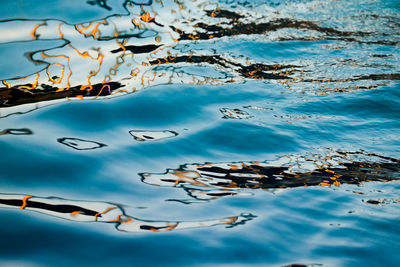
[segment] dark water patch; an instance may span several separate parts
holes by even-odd
[[[220,9],[221,8],[218,8],[214,10],[210,10],[206,11],[206,14],[211,17],[224,18],[230,19],[234,21],[236,21],[239,19],[244,17],[244,16],[232,11]]]
[[[392,80],[396,81],[400,80],[400,74],[398,73],[384,73],[382,74],[372,74],[358,77],[354,77],[345,79],[337,80],[314,80],[316,79],[308,80],[303,80],[303,82],[318,82],[325,83],[334,82],[332,83],[339,82],[351,82],[365,80],[381,81],[388,80]],[[361,89],[366,89],[364,88],[358,87]]]
[[[375,200],[369,199],[371,200],[364,201],[369,204],[373,204],[376,205],[381,203],[381,201]]]
[[[140,46],[128,45],[130,46],[125,46],[124,49],[120,48],[111,51],[112,53],[116,53],[124,51],[125,50],[123,49],[128,50],[135,54],[139,54],[152,52],[153,51],[160,47],[160,45],[148,45]]]

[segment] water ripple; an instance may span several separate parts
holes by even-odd
[[[0,171],[0,213],[1,219],[0,265],[79,266],[98,265],[187,266],[398,266],[400,237],[399,225],[400,69],[400,12],[398,1],[245,0],[138,0],[34,1],[2,1],[0,11]]]

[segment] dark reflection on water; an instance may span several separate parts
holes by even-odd
[[[30,135],[34,133],[29,129],[27,128],[22,128],[20,129],[7,129],[0,131],[0,135]]]
[[[57,139],[58,142],[74,149],[79,150],[90,150],[100,148],[106,146],[105,144],[100,143],[93,141],[85,140],[77,138],[71,138],[63,137],[65,138],[61,138]]]
[[[110,0],[36,1],[20,0],[0,3],[0,198],[0,237],[0,265],[23,266],[129,265],[150,266],[237,266],[399,266],[400,233],[398,227],[399,222],[400,72],[400,11],[398,1],[240,0],[133,0]],[[149,232],[165,232],[154,235]]]
[[[102,202],[94,202],[76,201],[53,197],[47,198],[37,197],[29,195],[0,195],[0,207],[17,208],[24,210],[30,210],[65,219],[81,222],[97,222],[112,223],[118,231],[129,232],[151,231],[155,232],[177,230],[189,228],[208,227],[218,225],[229,225],[226,227],[233,227],[240,224],[244,224],[247,221],[251,220],[256,216],[249,214],[242,214],[238,216],[231,217],[215,220],[192,222],[168,222],[144,220],[127,215],[121,205]]]
[[[153,185],[177,187],[183,188],[191,197],[200,200],[216,199],[220,197],[247,194],[237,190],[241,188],[254,189],[265,189],[288,188],[314,186],[338,186],[342,184],[357,184],[375,181],[385,182],[400,179],[400,163],[398,159],[360,152],[332,152],[326,155],[310,154],[303,156],[287,156],[271,162],[244,162],[222,163],[186,164],[175,170],[169,170],[163,174],[144,173],[140,174],[143,182]],[[186,203],[191,203],[186,200],[177,200]]]

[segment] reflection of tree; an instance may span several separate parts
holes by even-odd
[[[124,48],[130,38],[134,38],[140,42],[149,42],[148,46],[144,44],[137,47],[152,46],[156,39],[160,41],[157,31],[153,29],[148,25],[150,21],[147,17],[148,13],[143,10],[143,4],[136,6],[130,0],[123,4],[134,14],[138,14],[139,25],[133,24],[130,16],[111,16],[99,21],[93,21],[89,23],[71,25],[62,21],[50,20],[44,20],[40,22],[24,20],[15,20],[3,22],[3,27],[17,25],[26,28],[31,28],[29,36],[20,36],[14,41],[24,41],[50,39],[60,39],[65,41],[64,45],[50,49],[30,52],[26,55],[35,64],[44,65],[44,70],[25,77],[16,77],[1,81],[9,89],[27,90],[31,93],[48,92],[57,93],[69,90],[80,92],[71,96],[99,96],[103,94],[114,94],[121,91],[128,92],[128,89],[120,89],[110,86],[110,82],[116,77],[123,64],[125,73],[119,78],[133,77],[139,74],[138,69],[142,66],[141,62],[132,61],[134,53]],[[122,53],[115,55],[111,51],[116,47],[122,49]],[[90,4],[106,5],[106,1],[91,1]],[[96,94],[90,93],[94,88],[97,84]],[[164,44],[168,42],[167,38],[163,38]],[[68,97],[71,95],[65,94],[59,97]],[[126,62],[127,56],[131,57],[130,61]],[[144,75],[138,79],[145,79]],[[130,88],[130,92],[137,90]],[[131,73],[136,73],[132,77]]]
[[[121,93],[129,93],[156,84],[167,83],[217,84],[241,81],[245,79],[275,80],[285,86],[290,87],[298,84],[304,87],[315,83],[319,87],[330,86],[333,91],[345,91],[358,88],[372,88],[391,80],[399,80],[399,73],[373,73],[344,77],[342,72],[337,78],[332,72],[325,71],[332,66],[332,62],[323,62],[311,61],[307,65],[284,61],[280,64],[255,63],[243,58],[233,58],[217,52],[212,46],[215,39],[228,38],[243,35],[258,35],[268,39],[276,35],[275,41],[299,40],[314,41],[322,40],[341,41],[377,45],[395,45],[396,41],[384,40],[376,32],[348,31],[322,26],[317,23],[293,18],[272,17],[261,13],[254,9],[234,10],[224,9],[205,1],[188,1],[184,4],[177,1],[152,1],[145,2],[125,1],[122,5],[128,13],[124,15],[112,15],[103,19],[80,24],[69,24],[63,21],[51,20],[13,20],[0,22],[0,27],[13,27],[21,31],[11,42],[25,42],[45,40],[63,40],[64,44],[54,48],[27,53],[27,57],[35,64],[43,66],[41,71],[21,77],[10,77],[2,82],[4,87],[0,89],[0,108],[48,100],[106,96]],[[221,73],[220,77],[213,77],[206,73],[193,75],[185,67],[189,64],[204,68],[211,68]],[[353,67],[363,63],[353,60],[340,62],[339,68]],[[107,1],[91,0],[87,4],[97,5],[106,9],[112,9]],[[195,49],[198,42],[210,42],[211,49]],[[296,30],[300,35],[286,37],[285,31]],[[379,65],[369,66],[379,69]]]
[[[363,182],[376,181],[383,182],[400,179],[400,160],[379,155],[360,152],[333,152],[325,154],[309,154],[305,156],[288,156],[280,158],[274,161],[256,162],[215,163],[197,164],[186,164],[177,169],[170,169],[161,174],[149,173],[141,174],[143,182],[153,185],[162,186],[178,187],[182,188],[192,197],[199,200],[207,200],[247,193],[245,189],[273,189],[309,186],[338,186],[342,184],[359,184]]]
[[[20,195],[0,194],[0,207],[14,208],[18,208],[22,210],[30,210],[65,219],[81,222],[96,222],[113,223],[118,231],[129,232],[138,232],[151,231],[155,232],[177,230],[181,229],[205,227],[209,227],[217,225],[224,225],[231,227],[241,224],[253,219],[255,216],[248,214],[243,214],[236,216],[213,220],[185,222],[179,221],[170,222],[166,221],[158,221],[144,220],[127,215],[124,209],[121,205],[101,202],[76,201],[53,197],[45,198],[26,195]]]

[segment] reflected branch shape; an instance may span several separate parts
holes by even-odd
[[[256,217],[250,214],[242,214],[238,216],[228,217],[220,219],[199,221],[165,221],[143,220],[126,214],[125,210],[121,205],[104,202],[96,202],[71,200],[55,197],[51,197],[45,198],[28,195],[8,194],[0,194],[0,207],[7,208],[14,208],[24,210],[33,211],[52,216],[73,221],[82,222],[99,222],[113,224],[118,231],[127,232],[149,232],[147,231],[157,232],[196,228],[202,228],[220,225],[224,225],[229,228],[238,225],[243,224]]]
[[[142,181],[151,185],[183,188],[190,197],[199,200],[210,200],[232,195],[248,195],[254,189],[278,189],[313,186],[339,186],[343,184],[357,184],[374,181],[383,182],[395,180],[400,180],[400,160],[371,153],[359,152],[343,152],[327,151],[326,153],[291,156],[285,156],[273,161],[192,164],[185,164],[176,169],[169,169],[164,173],[141,173]],[[191,201],[182,201],[186,203]]]
[[[327,23],[298,18],[290,16],[290,8],[298,8],[288,3],[288,14],[280,14],[283,10],[273,8],[266,3],[256,8],[250,4],[237,8],[222,5],[216,5],[207,1],[167,1],[125,1],[121,4],[128,14],[120,15],[111,15],[101,19],[77,24],[69,24],[65,21],[48,19],[38,20],[19,19],[0,21],[0,32],[11,27],[20,33],[13,38],[0,35],[0,43],[18,42],[37,42],[43,40],[64,40],[64,44],[50,49],[27,52],[26,56],[33,64],[43,65],[43,69],[34,73],[28,73],[23,77],[9,77],[1,81],[4,86],[0,88],[0,108],[8,108],[24,104],[61,99],[65,100],[104,97],[134,92],[158,84],[175,83],[219,85],[251,79],[278,83],[287,88],[300,91],[311,90],[319,93],[352,91],[358,89],[369,89],[400,81],[400,70],[395,60],[390,61],[383,57],[371,55],[349,59],[325,58],[321,62],[318,57],[300,61],[294,58],[278,62],[261,62],[241,56],[231,56],[217,50],[218,45],[236,38],[253,38],[275,42],[293,42],[306,41],[311,42],[328,41],[350,47],[359,44],[366,45],[395,46],[400,43],[398,33],[382,32],[377,27],[369,30],[348,30],[324,25]],[[388,28],[398,29],[399,21],[394,16],[366,16],[369,21],[384,21]],[[205,70],[199,74],[191,74],[189,66],[194,66],[207,70],[210,69],[221,73],[217,78]],[[108,10],[113,10],[107,1],[87,0],[88,4],[99,6]],[[340,48],[327,44],[325,50]]]

